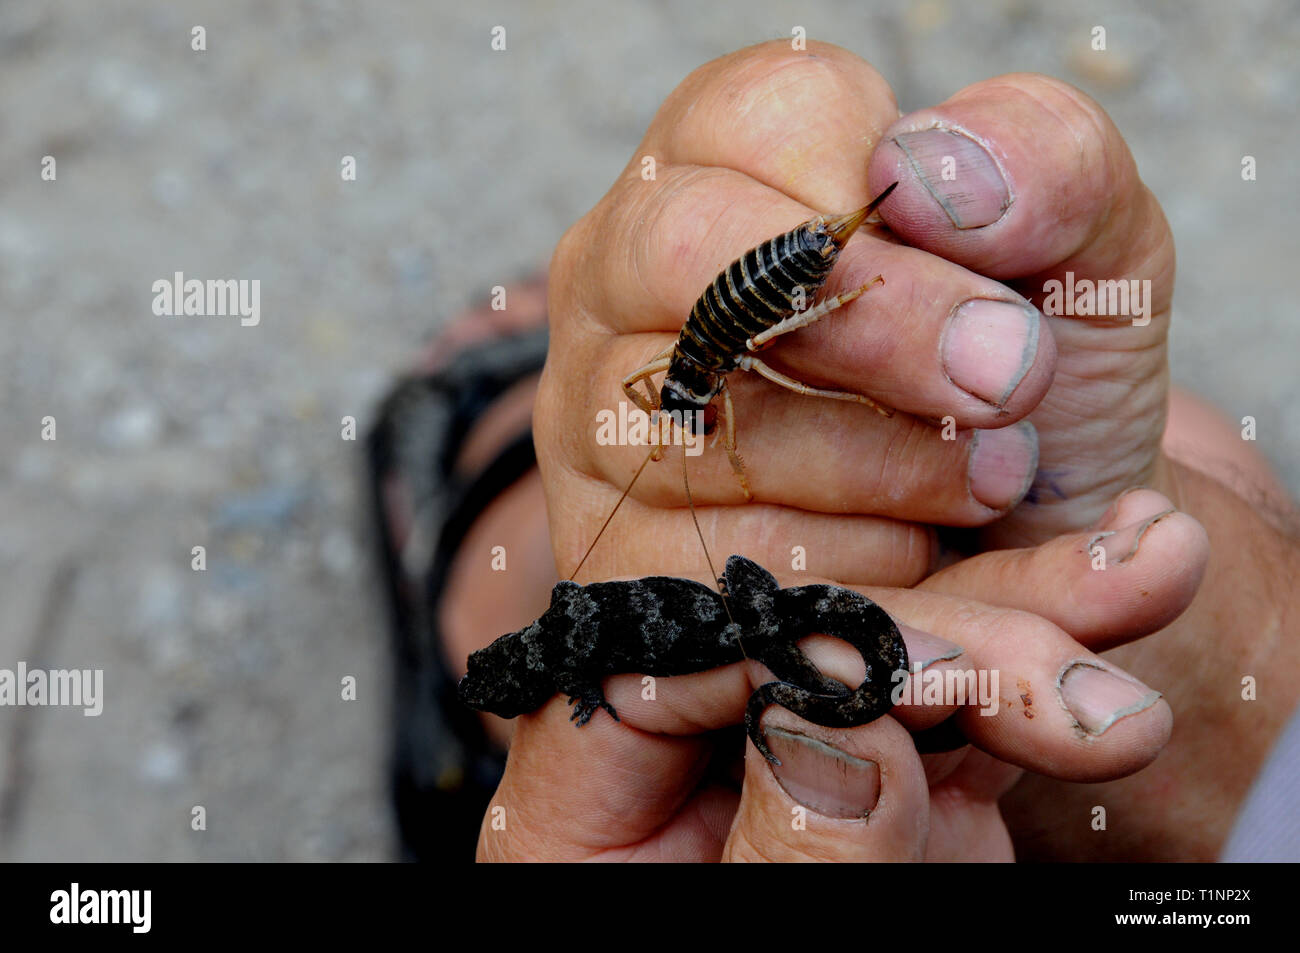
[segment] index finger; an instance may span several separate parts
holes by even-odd
[[[696,737],[674,738],[631,730],[602,713],[577,730],[569,721],[567,704],[558,695],[535,713],[519,717],[504,775],[481,825],[478,860],[576,861],[598,858],[639,843],[656,833],[659,843],[679,841],[683,850],[673,860],[714,860],[730,820],[731,806],[696,790],[711,754],[707,739]],[[699,837],[700,826],[720,828],[717,838]]]
[[[752,46],[706,64],[692,73],[666,100],[648,130],[633,164],[640,170],[642,156],[651,155],[661,162],[734,169],[810,207],[825,212],[844,212],[864,205],[868,198],[866,164],[883,132],[899,115],[893,92],[882,76],[863,59],[833,44],[809,41],[805,51],[793,50],[789,41],[774,41]]]

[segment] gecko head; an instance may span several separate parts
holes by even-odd
[[[775,601],[779,586],[772,574],[756,563],[740,555],[732,555],[727,561],[723,577],[723,581],[734,618],[750,635],[768,632],[777,622],[775,615]]]
[[[511,718],[536,710],[556,692],[554,686],[545,672],[538,669],[529,656],[529,632],[539,624],[534,623],[527,628],[505,636],[469,656],[467,673],[458,684],[458,694],[462,702],[475,710],[489,712],[505,718]]]
[[[733,555],[728,558],[724,573],[724,579],[729,596],[738,601],[747,602],[758,596],[771,596],[778,590],[779,586],[774,576],[760,565],[740,555]]]

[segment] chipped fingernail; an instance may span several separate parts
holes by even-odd
[[[920,131],[898,134],[893,140],[903,152],[923,185],[940,206],[957,229],[968,229],[986,226],[1000,219],[1010,204],[1010,193],[998,164],[981,144],[969,136],[952,129],[934,128]]]
[[[1038,443],[1036,429],[1027,421],[1023,420],[1004,428],[993,430],[974,430],[970,446],[968,468],[968,480],[971,495],[982,504],[996,510],[1008,509],[1020,501],[1028,491],[1037,471]]]
[[[1038,310],[1031,305],[991,299],[976,298],[965,301],[955,308],[949,317],[941,338],[941,353],[944,369],[951,381],[963,390],[999,408],[1006,403],[1033,364],[1038,347],[1040,321]]]
[[[1129,562],[1136,556],[1144,536],[1156,523],[1178,511],[1170,508],[1148,517],[1136,521],[1117,530],[1100,533],[1093,537],[1089,544],[1089,554],[1094,554],[1098,544],[1115,563],[1122,564]]]
[[[1093,661],[1072,661],[1064,667],[1058,679],[1058,694],[1063,704],[1083,730],[1094,736],[1100,735],[1118,720],[1152,707],[1163,695],[1130,677],[1121,677]]]
[[[1090,538],[1087,545],[1087,553],[1091,558],[1095,558],[1099,553],[1099,545],[1102,541],[1115,535],[1114,531],[1099,532]],[[1100,546],[1100,551],[1103,555],[1106,550],[1106,546]]]
[[[794,800],[820,815],[835,818],[865,818],[875,808],[880,796],[880,772],[878,763],[852,756],[827,743],[803,734],[773,726],[765,728],[764,733],[768,746],[781,762],[780,766],[770,765],[777,782]]]

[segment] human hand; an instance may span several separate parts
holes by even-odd
[[[621,721],[597,714],[587,726],[574,728],[561,696],[518,720],[507,769],[480,831],[480,860],[1011,860],[1010,843],[996,803],[1024,769],[1075,780],[1096,781],[1132,773],[1155,757],[1169,735],[1171,712],[1157,694],[1094,656],[1042,617],[919,590],[874,589],[867,591],[898,619],[913,661],[924,667],[901,704],[887,716],[858,729],[834,730],[807,723],[782,708],[770,708],[763,719],[764,735],[783,764],[775,768],[747,745],[742,787],[727,770],[737,739],[708,733],[738,722],[752,688],[768,679],[758,663],[737,664],[695,675],[658,679],[653,699],[646,699],[638,674],[609,677],[603,686]],[[1052,579],[1075,591],[1093,587],[1088,615],[1072,620],[1094,638],[1113,641],[1144,634],[1180,611],[1194,591],[1203,561],[1184,574],[1165,572],[1170,554],[1205,545],[1197,522],[1177,514],[1165,519],[1124,568],[1102,580],[1081,557],[1091,536],[1075,534],[1022,553],[993,553],[967,561],[977,571],[996,576],[1012,561],[1023,580]],[[862,660],[842,642],[816,636],[801,643],[819,669],[851,685],[861,680]],[[998,675],[991,696],[930,704],[920,686],[966,670]],[[919,757],[909,734],[952,723],[975,747]],[[1116,509],[1116,524],[1140,521],[1169,501],[1151,493],[1131,496]],[[1143,597],[1148,611],[1135,616],[1129,606]]]
[[[1231,426],[1184,394],[1170,401],[1167,350],[1174,272],[1174,240],[1158,203],[1141,181],[1126,142],[1098,104],[1068,85],[1047,77],[1017,74],[975,83],[938,106],[901,117],[885,132],[869,166],[872,186],[900,181],[881,215],[898,236],[915,246],[1002,280],[1043,307],[1058,288],[1071,304],[1083,304],[1068,289],[1107,298],[1111,281],[1136,285],[1143,307],[1118,316],[1060,315],[1046,318],[1056,343],[1056,374],[1046,397],[1029,416],[1039,435],[1039,476],[1024,502],[981,534],[984,546],[1027,545],[1092,524],[1119,491],[1145,483],[1205,525],[1216,549],[1200,593],[1186,614],[1157,636],[1118,651],[1111,660],[1165,688],[1180,721],[1170,749],[1150,770],[1119,783],[1080,790],[1030,778],[1007,800],[1021,846],[1039,858],[1214,860],[1255,773],[1300,696],[1300,647],[1291,636],[1299,610],[1290,581],[1300,566],[1292,505],[1265,463]],[[988,574],[977,564],[953,567],[924,584],[939,591],[1042,613],[1095,649],[1104,648],[1078,625],[1105,584],[1105,573],[1079,592],[1025,584],[1010,554],[1004,574]],[[1098,803],[1126,817],[1122,830],[1100,837],[1085,820]],[[1267,670],[1273,687],[1265,705],[1252,704],[1241,682]],[[956,177],[944,179],[944,156],[953,156]],[[1116,541],[1099,539],[1114,568]],[[1166,532],[1163,520],[1150,533]]]
[[[893,122],[870,160],[869,181],[874,185],[900,181],[881,217],[907,243],[1005,282],[1044,308],[1057,352],[1056,374],[1049,392],[1030,416],[1039,436],[1038,478],[1024,502],[988,535],[999,544],[1023,545],[1092,524],[1121,490],[1144,483],[1178,498],[1160,452],[1169,388],[1167,348],[1175,265],[1173,237],[1157,200],[1140,180],[1135,162],[1121,134],[1098,104],[1066,83],[1038,74],[1010,74],[970,85],[939,106],[914,112]],[[1087,314],[1089,297],[1102,315]]]
[[[1015,301],[1016,295],[937,258],[860,234],[847,248],[827,292],[856,286],[879,271],[887,283],[823,322],[782,340],[771,363],[812,383],[863,392],[911,414],[884,421],[865,407],[797,397],[760,382],[736,381],[740,435],[758,501],[742,507],[722,453],[707,454],[692,467],[705,532],[717,552],[740,551],[772,567],[784,562],[792,544],[805,547],[811,572],[845,584],[913,584],[926,574],[936,555],[931,530],[908,519],[968,526],[990,521],[1016,502],[1033,467],[1034,430],[1025,424],[945,442],[931,423],[950,413],[960,427],[998,426],[1022,416],[1043,394],[1056,358],[1054,339],[1020,307],[976,316],[944,330],[967,296]],[[812,63],[770,43],[705,66],[670,98],[637,157],[658,148],[659,179],[644,183],[636,159],[605,201],[566,236],[552,268],[552,351],[536,415],[539,458],[546,478],[555,552],[562,572],[575,565],[642,457],[636,449],[594,447],[594,415],[618,393],[617,380],[664,346],[678,330],[697,290],[738,253],[819,210],[838,211],[862,204],[886,177],[873,159],[871,189],[855,191],[863,149],[870,152],[893,102],[871,69],[842,51],[817,45]],[[1039,492],[987,536],[1001,543],[1035,541],[1056,530],[1086,526],[1110,496],[1149,473],[1155,485],[1168,482],[1157,447],[1165,388],[1161,295],[1153,289],[1153,321],[1136,329],[1155,342],[1139,355],[1112,354],[1098,341],[1128,341],[1122,327],[1065,326],[1076,362],[1061,383],[1068,395],[1042,417],[1061,449],[1082,450],[1091,436],[1114,438],[1070,475],[1078,483],[1054,500]],[[668,572],[699,563],[676,467],[651,466],[590,564],[593,578]],[[893,227],[919,245],[925,240],[925,213],[886,204],[881,213]],[[1037,229],[1067,233],[1076,222],[1013,217],[1014,201],[1005,222],[1018,223],[1020,247],[1032,249]],[[800,202],[769,225],[748,225],[744,218],[788,201],[770,188],[774,181]],[[936,229],[936,247],[956,258],[976,229]],[[1020,604],[1030,593],[1004,586],[961,594]],[[1185,573],[1204,553],[1170,551],[1170,573]],[[1071,407],[1094,407],[1111,415],[1095,425],[1071,417]],[[1200,701],[1202,686],[1181,680],[1174,687]],[[994,486],[1003,489],[1002,508],[988,506]],[[726,246],[709,260],[700,253],[710,243]],[[963,364],[958,343],[982,358]],[[1088,245],[1096,268],[1107,248]],[[1146,238],[1160,238],[1150,210]],[[806,147],[816,140],[838,144],[829,150]],[[1168,279],[1156,273],[1152,286],[1167,290]],[[1141,189],[1121,173],[1112,182]],[[1088,393],[1089,373],[1097,379],[1098,395]],[[739,103],[745,121],[729,123]]]
[[[808,383],[866,394],[902,412],[887,420],[867,406],[796,395],[744,373],[732,373],[739,439],[756,501],[746,504],[720,449],[691,461],[691,484],[709,545],[719,553],[741,552],[766,566],[781,565],[801,545],[810,572],[842,583],[912,585],[929,573],[936,555],[931,523],[972,526],[995,520],[1022,498],[1034,470],[1036,443],[1032,426],[1015,424],[1044,396],[1052,375],[1054,346],[1041,315],[1003,285],[928,253],[862,230],[845,248],[824,293],[855,288],[879,273],[886,283],[813,326],[786,337],[765,354],[778,369]],[[601,202],[566,234],[555,254],[550,275],[551,348],[536,404],[535,435],[547,496],[555,555],[561,574],[572,572],[644,456],[644,448],[596,445],[596,415],[624,398],[618,382],[674,340],[701,289],[742,252],[816,214],[854,210],[871,198],[864,170],[883,129],[898,117],[892,91],[868,64],[835,46],[811,44],[807,55],[771,42],[727,56],[695,71],[666,101],[624,173]],[[681,572],[704,565],[685,503],[682,474],[675,461],[649,465],[586,567],[585,579]],[[655,159],[655,179],[642,179],[643,155]],[[936,423],[946,416],[963,431],[946,435]]]

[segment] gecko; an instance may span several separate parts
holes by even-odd
[[[759,686],[748,700],[745,716],[746,733],[764,758],[779,766],[759,728],[759,718],[768,705],[776,704],[813,723],[827,727],[854,727],[868,723],[891,710],[894,673],[908,669],[907,650],[896,624],[882,608],[856,591],[824,583],[782,589],[769,571],[741,555],[728,558],[718,591],[692,580],[663,576],[582,585],[566,580],[555,585],[548,610],[531,624],[469,655],[467,673],[457,687],[461,700],[471,708],[510,718],[533,711],[557,693],[567,694],[574,709],[570,718],[582,727],[602,707],[617,721],[619,716],[602,691],[602,680],[609,675],[631,673],[660,677],[702,672],[749,658],[764,663],[778,679]],[[822,674],[796,645],[797,641],[816,632],[848,641],[861,655],[867,672],[856,690]]]

